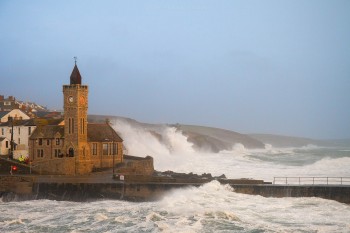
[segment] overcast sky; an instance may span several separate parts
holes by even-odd
[[[229,129],[243,133],[269,133],[316,138],[350,138],[350,0],[300,0],[282,1],[224,0],[120,1],[85,1],[48,1],[0,0],[0,95],[13,95],[20,100],[34,101],[51,109],[63,109],[62,84],[69,84],[69,77],[74,65],[74,56],[78,57],[78,66],[85,84],[89,85],[89,113],[130,117],[142,122],[157,123],[178,123],[203,125]]]

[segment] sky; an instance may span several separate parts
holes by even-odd
[[[176,123],[201,125],[228,129],[243,133],[266,133],[322,139],[341,138],[350,138],[350,0],[283,0],[147,0],[110,1],[68,0],[55,1],[51,0],[0,0],[0,95],[13,95],[19,100],[36,102],[49,108],[59,110],[63,109],[62,85],[69,84],[69,78],[74,66],[74,56],[78,57],[77,64],[85,84],[89,86],[89,114],[124,116],[148,123]]]

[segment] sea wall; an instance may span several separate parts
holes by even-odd
[[[114,199],[134,201],[152,201],[157,200],[164,196],[168,192],[174,189],[189,186],[195,186],[198,184],[181,184],[159,183],[124,183],[120,182],[118,183],[37,183],[17,185],[17,188],[13,188],[4,190],[0,190],[0,195],[3,201],[11,201],[45,199],[61,201],[91,201],[101,199]],[[18,186],[27,191],[30,186],[30,192],[20,192]]]
[[[344,185],[340,186],[332,185],[274,185],[257,185],[235,184],[231,184],[235,191],[236,192],[240,193],[256,195],[260,195],[266,197],[317,197],[321,198],[334,200],[340,202],[350,204],[350,186]]]
[[[134,201],[154,201],[164,196],[168,192],[175,189],[193,186],[199,186],[211,181],[203,179],[184,179],[162,178],[155,179],[144,177],[142,180],[140,176],[126,176],[125,181],[114,180],[110,179],[103,182],[91,179],[87,180],[83,178],[57,178],[57,177],[45,179],[41,177],[29,176],[0,176],[0,195],[3,201],[37,199],[44,199],[78,201],[87,201],[99,199],[118,199]],[[334,200],[340,202],[350,204],[350,186],[320,185],[303,185],[299,186],[293,185],[279,185],[265,184],[259,180],[246,180],[218,180],[224,184],[228,184],[233,187],[235,192],[254,195],[260,195],[266,197],[317,197]]]
[[[35,179],[32,177],[10,176],[0,176],[0,193],[15,193],[21,195],[30,195],[32,194],[32,190],[33,184]]]

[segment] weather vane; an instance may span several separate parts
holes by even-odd
[[[77,57],[75,56],[74,55],[75,64],[76,66],[77,61]]]

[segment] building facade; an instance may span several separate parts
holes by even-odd
[[[18,109],[19,107],[18,103],[16,103],[16,100],[14,96],[10,96],[7,98],[4,97],[4,95],[0,95],[0,111],[10,111],[14,109]]]
[[[27,120],[31,118],[28,115],[22,111],[18,109],[12,109],[14,110],[4,111],[0,111],[0,122],[7,122],[11,117],[15,120]]]
[[[0,155],[6,155],[6,157],[9,153],[10,147],[10,140],[8,138],[0,136]]]
[[[33,164],[33,169],[41,173],[50,174],[64,174],[68,175],[75,174],[86,174],[91,172],[96,169],[110,168],[123,161],[123,147],[122,140],[112,127],[107,122],[103,124],[89,124],[87,119],[88,107],[88,85],[82,85],[82,78],[76,63],[70,77],[70,85],[63,85],[64,122],[59,125],[50,125],[38,126],[29,140],[29,149],[30,159]]]
[[[14,144],[13,149],[13,159],[17,159],[22,156],[25,158],[29,157],[28,145],[29,143],[29,138],[36,128],[36,123],[34,119],[26,120],[17,120],[13,119],[6,122],[0,123],[0,137],[3,137],[10,141],[12,139]],[[10,151],[10,147],[7,148],[7,150],[3,148],[4,144],[0,144],[1,155],[9,155]]]

